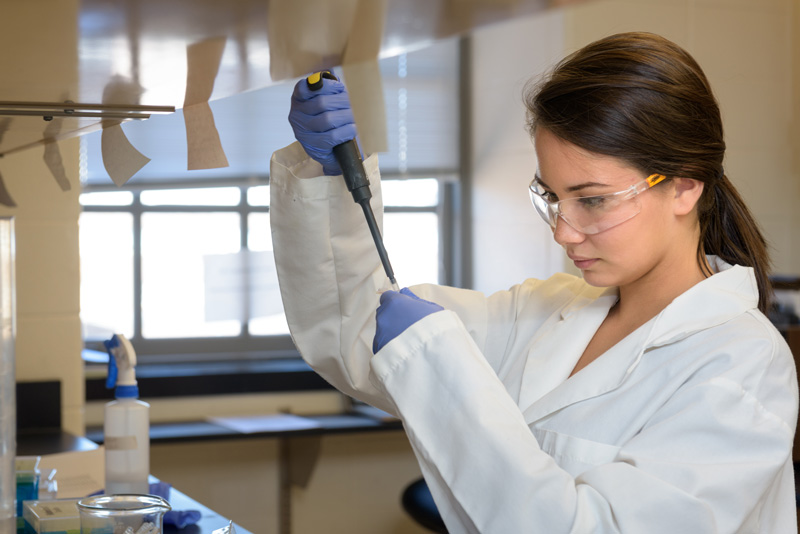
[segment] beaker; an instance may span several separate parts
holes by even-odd
[[[81,534],[161,534],[163,515],[172,508],[164,498],[153,495],[129,494],[116,494],[114,495],[102,495],[81,499],[78,504],[81,528]]]

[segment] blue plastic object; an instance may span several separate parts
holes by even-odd
[[[138,398],[139,394],[138,386],[136,381],[134,368],[135,364],[135,355],[129,342],[115,334],[112,338],[103,342],[108,352],[108,371],[106,383],[106,389],[115,388],[115,398]]]
[[[321,164],[325,175],[341,175],[342,170],[333,152],[334,147],[356,138],[356,127],[346,88],[340,80],[325,79],[321,88],[314,90],[310,89],[305,78],[297,83],[292,96],[289,120],[296,138],[310,157]]]
[[[120,344],[117,337],[113,336],[112,338],[103,342],[105,347],[107,350],[109,355],[108,362],[108,370],[106,384],[106,388],[110,389],[116,386],[118,374],[118,369],[115,358],[112,353],[112,349],[118,348]]]
[[[376,318],[377,327],[373,343],[373,353],[377,353],[383,347],[417,321],[428,315],[444,309],[443,307],[435,303],[420,298],[407,288],[402,288],[400,292],[386,291],[381,295],[379,308],[377,309]]]

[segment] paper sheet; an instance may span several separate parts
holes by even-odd
[[[229,165],[220,140],[211,109],[208,103],[211,96],[225,46],[225,37],[219,37],[198,42],[187,47],[187,84],[183,111],[187,138],[187,170],[207,169],[225,167]]]
[[[78,498],[86,496],[104,489],[105,471],[105,454],[103,446],[96,449],[85,451],[77,451],[45,455],[41,456],[39,468],[42,473],[48,473],[53,469],[57,470],[55,478],[58,484],[57,498]]]
[[[47,125],[44,131],[44,137],[45,141],[43,158],[45,163],[62,191],[70,191],[71,185],[67,177],[59,147],[55,139],[62,127],[62,119],[58,118],[53,118]]]
[[[304,0],[300,2],[293,0],[272,0],[268,3],[267,20],[267,32],[269,43],[270,67],[270,75],[273,80],[283,80],[302,76],[340,64],[354,20],[359,0]]]
[[[349,94],[360,143],[361,150],[365,156],[375,153],[388,151],[388,145],[385,106],[380,68],[377,59],[355,63],[346,63],[342,65],[343,76]]]
[[[272,251],[242,251],[231,254],[217,254],[204,256],[204,279],[205,321],[237,320],[241,321],[259,317],[265,317],[282,313],[283,308],[274,257]]]
[[[11,196],[6,187],[1,173],[0,176],[0,204],[10,207],[16,207],[17,205]]]
[[[274,415],[227,417],[209,417],[208,421],[233,430],[243,433],[270,432],[312,429],[321,426],[315,421],[302,417],[289,414],[272,414]]]
[[[138,151],[130,142],[123,131],[119,120],[102,120],[101,151],[104,166],[112,181],[118,186],[122,186],[137,172],[151,160]],[[126,104],[135,105],[139,103],[143,90],[137,82],[116,75],[105,85],[102,99],[104,104]]]
[[[0,174],[0,204],[10,207],[16,207],[16,203],[10,195],[3,180],[2,174]],[[5,133],[11,125],[12,119],[7,117],[0,119],[0,140],[1,142]]]
[[[384,97],[378,59],[382,43],[387,9],[387,0],[341,0],[333,3],[328,0],[309,0],[302,2],[290,0],[273,0],[268,6],[268,28],[270,59],[270,73],[273,81],[301,76],[341,64],[350,99],[363,154],[388,151]]]
[[[382,81],[378,60],[382,42],[387,9],[387,0],[360,0],[343,58],[342,69],[347,85],[354,117],[359,134],[362,152],[366,155],[378,152],[386,152],[388,147],[385,106]]]
[[[112,180],[117,186],[122,186],[137,172],[151,160],[139,152],[130,142],[125,135],[119,123],[103,128],[101,136],[101,150],[104,167]]]

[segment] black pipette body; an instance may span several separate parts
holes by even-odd
[[[333,152],[342,170],[346,186],[351,193],[355,202],[361,205],[368,226],[385,272],[395,290],[399,290],[388,255],[373,212],[370,204],[371,192],[369,186],[369,181],[361,159],[360,152],[354,139],[333,147]],[[308,85],[311,90],[317,90],[322,87],[322,78],[337,79],[330,73],[325,71],[311,76],[307,80]]]

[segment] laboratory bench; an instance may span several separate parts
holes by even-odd
[[[238,442],[245,447],[264,439],[274,442],[277,477],[267,492],[274,494],[279,534],[293,533],[291,522],[293,504],[292,493],[296,488],[307,488],[322,456],[322,442],[331,436],[352,436],[358,440],[360,434],[403,434],[402,422],[364,404],[344,413],[301,415],[302,419],[310,424],[303,428],[292,427],[243,432],[222,425],[199,414],[195,420],[175,422],[150,422],[150,444],[164,452],[170,446],[202,447],[206,444]],[[136,368],[140,397],[148,402],[200,396],[212,399],[216,396],[302,392],[335,392],[333,388],[300,359],[233,362],[208,362],[200,364],[150,364]],[[87,366],[85,395],[87,402],[105,402],[113,399],[113,391],[105,388],[105,366]],[[102,426],[97,425],[86,428],[86,437],[99,444],[103,442]],[[230,507],[219,502],[218,506]]]
[[[366,405],[356,405],[348,413],[313,415],[304,415],[299,418],[311,424],[306,428],[297,428],[292,425],[287,428],[262,431],[242,432],[211,421],[195,421],[164,423],[151,423],[150,428],[151,445],[203,443],[217,440],[228,443],[232,440],[271,439],[276,441],[278,453],[277,458],[278,474],[275,487],[277,500],[277,533],[282,534],[292,533],[292,488],[307,488],[320,457],[322,440],[326,437],[336,435],[392,432],[402,433],[402,423],[384,412]],[[103,443],[103,432],[101,427],[89,427],[86,432],[87,438],[99,444]],[[280,420],[281,414],[273,414]]]
[[[17,437],[17,456],[39,456],[58,453],[88,451],[96,449],[99,445],[85,437],[77,436],[58,430],[40,430],[20,432]],[[174,510],[197,510],[201,512],[201,519],[195,524],[179,529],[172,525],[164,525],[163,534],[175,533],[190,534],[211,534],[213,531],[229,524],[229,519],[225,518],[173,487],[170,491],[169,503]],[[237,534],[251,534],[250,532],[234,522],[235,529]],[[157,482],[155,478],[151,476],[151,482]]]

